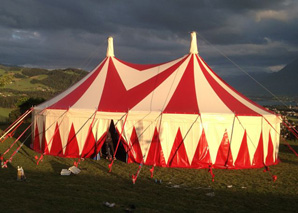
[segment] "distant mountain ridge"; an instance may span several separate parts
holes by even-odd
[[[298,97],[298,58],[287,65],[279,71],[274,73],[254,73],[250,75],[255,79],[262,85],[275,95],[280,96]],[[240,76],[229,76],[224,78],[225,81],[240,92],[248,96],[270,96],[270,93],[263,88],[257,83],[247,75],[242,75]]]

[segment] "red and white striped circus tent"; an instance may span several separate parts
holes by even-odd
[[[113,39],[109,36],[106,58],[91,72],[87,76],[65,91],[52,99],[34,108],[33,115],[33,149],[46,154],[67,157],[78,157],[83,158],[96,156],[104,141],[112,120],[120,136],[127,155],[127,162],[134,162],[165,167],[200,168],[206,168],[211,166],[215,168],[256,168],[276,164],[278,160],[280,121],[279,116],[253,102],[238,92],[222,80],[206,63],[198,53],[196,35],[194,31],[191,35],[190,53],[172,61],[160,64],[148,65],[133,64],[120,60],[114,56]]]

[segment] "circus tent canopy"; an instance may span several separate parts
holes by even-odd
[[[260,167],[277,163],[280,121],[278,116],[253,102],[238,92],[222,80],[206,63],[198,54],[196,35],[194,31],[191,35],[190,53],[175,60],[166,63],[149,65],[132,64],[114,57],[113,38],[108,38],[107,56],[96,68],[80,81],[62,93],[50,100],[34,108],[34,135],[33,142],[35,150],[48,154],[69,157],[91,157],[99,151],[105,139],[106,132],[113,119],[119,134],[123,129],[122,140],[128,156],[128,162],[140,162],[144,159],[145,164],[171,167],[204,168],[210,166],[221,168],[245,168]]]

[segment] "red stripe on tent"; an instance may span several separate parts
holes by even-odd
[[[198,114],[199,110],[197,102],[195,86],[194,79],[194,56],[191,56],[191,58],[185,71],[183,76],[180,81],[171,99],[168,104],[163,113],[183,113]]]
[[[190,166],[187,154],[185,148],[182,135],[179,127],[177,134],[175,138],[174,144],[173,144],[169,159],[167,167],[188,167]]]
[[[269,138],[268,147],[268,152],[266,157],[266,161],[265,162],[266,166],[274,164],[274,153],[273,155],[274,150],[272,141],[270,132],[269,134]]]
[[[240,149],[239,150],[237,158],[235,162],[235,167],[238,168],[249,168],[251,167],[250,158],[249,152],[247,144],[247,135],[246,131],[245,131],[241,145]]]
[[[163,64],[164,64],[166,63],[154,64],[135,64],[123,61],[117,58],[114,58],[117,60],[123,64],[124,64],[134,69],[141,71],[155,67],[159,66]],[[165,62],[168,63],[170,62]]]
[[[140,146],[137,134],[134,126],[133,129],[130,140],[131,142],[131,146],[129,150],[128,151],[128,158],[127,163],[131,163],[133,162],[137,163],[141,163],[143,158],[142,152]]]
[[[236,90],[228,84],[220,77],[214,72],[204,60],[200,57],[200,58],[209,69],[210,70],[211,70],[216,77],[223,83],[233,91],[241,97],[253,105],[259,108],[272,114],[276,114],[275,113],[260,105],[254,102]]]
[[[197,55],[197,60],[202,71],[202,72],[209,83],[218,96],[227,107],[237,115],[249,115],[260,116],[260,115],[248,107],[243,104],[239,101],[231,94],[222,87],[209,73],[199,59]],[[225,82],[223,80],[219,79],[220,80],[223,82]],[[212,73],[214,73],[211,69]],[[226,82],[225,85],[227,85]]]
[[[232,153],[231,153],[229,140],[227,132],[225,130],[222,141],[218,150],[216,160],[214,166],[214,168],[232,168],[233,166],[233,162]]]
[[[264,153],[263,142],[263,138],[262,133],[261,133],[258,145],[256,150],[254,156],[252,164],[253,167],[259,168],[264,166]]]
[[[94,156],[96,148],[95,150],[95,147],[96,143],[95,138],[91,129],[90,127],[90,129],[86,139],[83,150],[81,156],[83,158],[89,158]]]
[[[110,59],[109,68],[101,100],[98,109],[101,111],[109,111],[122,112],[126,112],[127,110],[132,108],[149,94],[176,70],[183,62],[187,57],[177,63],[161,73],[144,82],[133,88],[127,91],[113,63],[112,59]]]
[[[54,135],[55,134],[53,138],[51,143],[52,143],[51,149],[49,154],[51,155],[58,156],[62,157],[63,155],[62,143],[60,135],[58,123],[56,123],[55,131]]]
[[[33,150],[37,151],[38,152],[42,151],[41,150],[40,146],[40,142],[39,131],[38,126],[36,121],[35,128],[35,133],[33,145]]]
[[[79,156],[79,148],[78,144],[74,127],[74,126],[72,123],[70,130],[68,138],[67,143],[65,150],[65,157],[74,158],[78,158]]]
[[[164,156],[160,142],[159,137],[159,135],[157,130],[155,127],[155,131],[151,142],[150,147],[147,158],[145,164],[148,165],[152,165],[165,167],[166,165]]]
[[[192,168],[207,168],[212,164],[210,156],[209,148],[206,137],[204,129],[203,128],[202,134],[198,143],[193,159],[191,165]]]
[[[94,71],[92,75],[88,78],[80,85],[75,89],[73,90],[68,94],[57,102],[50,106],[49,109],[67,109],[76,103],[86,91],[96,78],[102,69],[102,68],[106,62],[107,58],[106,58],[98,68]]]

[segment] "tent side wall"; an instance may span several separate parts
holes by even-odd
[[[47,154],[65,157],[90,157],[98,151],[105,139],[105,134],[112,119],[119,133],[123,130],[122,136],[126,143],[126,148],[129,162],[141,163],[144,159],[144,164],[168,167],[197,168],[205,168],[209,167],[237,169],[246,168],[257,168],[277,163],[279,142],[280,121],[276,115],[256,116],[236,116],[232,114],[205,114],[201,115],[179,114],[161,114],[157,112],[146,113],[140,112],[129,112],[124,125],[125,113],[96,112],[79,110],[49,110],[34,110],[33,115],[33,150]]]

